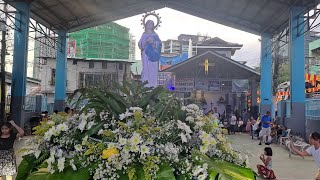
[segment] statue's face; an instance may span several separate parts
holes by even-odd
[[[146,29],[154,29],[154,22],[152,20],[148,20],[146,23]]]

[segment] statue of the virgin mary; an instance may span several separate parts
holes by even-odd
[[[141,77],[142,82],[148,81],[147,87],[155,87],[157,86],[159,67],[159,61],[161,53],[161,48],[162,44],[160,38],[154,30],[155,30],[155,26],[153,20],[149,20],[145,23],[144,24],[145,28],[145,32],[143,33],[141,38],[138,44],[141,51],[142,62],[143,66]]]

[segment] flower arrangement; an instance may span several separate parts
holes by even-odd
[[[124,101],[129,105],[142,103],[139,99],[144,101],[145,97],[149,97],[145,109],[137,106],[128,107],[118,115],[114,113],[115,109],[109,107],[98,111],[93,108],[88,108],[79,115],[70,118],[58,115],[53,116],[52,121],[43,123],[36,128],[36,137],[33,142],[34,144],[31,149],[32,153],[25,156],[18,170],[17,179],[75,179],[80,180],[95,179],[113,179],[146,180],[157,179],[162,180],[181,179],[191,179],[196,178],[200,180],[219,178],[224,179],[254,179],[255,175],[250,169],[246,168],[248,158],[235,151],[227,141],[223,134],[221,129],[213,126],[197,105],[179,106],[172,96],[164,91],[146,89],[144,93],[136,99],[128,97],[117,96],[118,101]],[[151,100],[154,90],[158,93],[155,99]],[[134,86],[143,89],[143,84]],[[150,104],[161,109],[150,108]],[[130,94],[134,93],[132,87]],[[120,104],[112,104],[116,107]],[[172,107],[175,107],[174,113]]]

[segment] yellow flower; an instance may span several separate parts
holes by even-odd
[[[103,150],[102,155],[102,159],[107,159],[116,155],[119,155],[119,152],[116,148],[112,147],[114,148],[110,148]]]

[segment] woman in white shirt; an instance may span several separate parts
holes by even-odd
[[[320,134],[318,132],[314,132],[310,134],[309,138],[309,142],[312,146],[307,149],[306,150],[302,152],[297,149],[293,144],[294,143],[291,143],[291,147],[293,151],[297,153],[298,155],[303,156],[312,156],[316,163],[319,169],[320,169]],[[315,179],[318,180],[320,180],[320,170],[318,170],[318,173]]]

